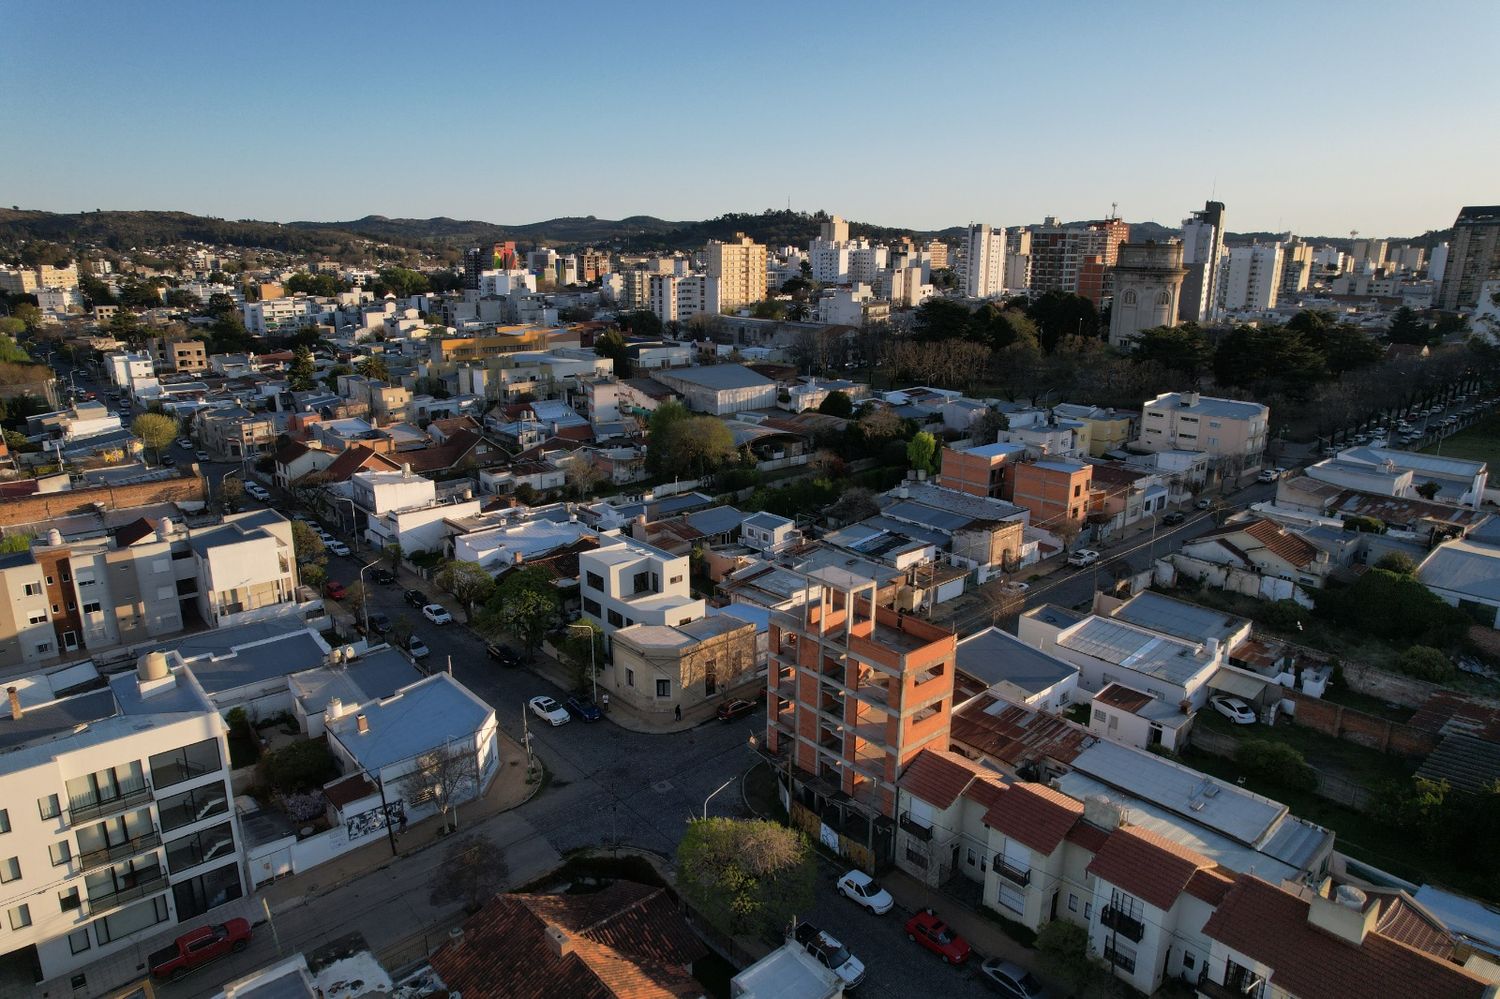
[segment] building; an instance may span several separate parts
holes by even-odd
[[[1105,273],[1116,265],[1118,246],[1129,239],[1129,225],[1117,218],[1079,224],[1059,225],[1056,218],[1048,217],[1041,226],[1031,227],[1030,290],[1034,293],[1056,291],[1087,296],[1098,306],[1102,305]]]
[[[1163,393],[1142,405],[1141,435],[1135,443],[1147,450],[1155,452],[1180,451],[1206,453],[1225,474],[1237,474],[1260,466],[1267,441],[1269,410],[1264,404],[1201,396],[1198,392]]]
[[[243,842],[232,805],[226,725],[191,672],[155,651],[141,658],[135,670],[104,680],[88,665],[11,682],[0,726],[0,866],[4,873],[5,934],[0,950],[29,952],[42,980],[73,974],[92,961],[133,950],[166,923],[200,923],[243,894]]]
[[[191,532],[189,542],[197,582],[195,603],[200,618],[212,627],[219,628],[282,614],[295,604],[298,581],[291,522],[276,510],[264,509],[226,516],[220,525]]]
[[[195,419],[200,447],[219,460],[237,461],[270,454],[275,450],[278,433],[272,414],[253,411],[240,405],[225,408],[200,410]]]
[[[153,337],[147,341],[147,349],[154,359],[156,369],[162,371],[191,372],[207,371],[209,366],[204,341],[193,339],[168,339]]]
[[[1281,243],[1283,251],[1282,278],[1280,288],[1280,298],[1292,298],[1306,290],[1312,271],[1313,246],[1290,235]]]
[[[1478,304],[1480,289],[1485,282],[1500,280],[1500,205],[1494,206],[1468,206],[1461,209],[1454,224],[1454,232],[1443,267],[1437,307],[1449,311],[1469,310]]]
[[[884,863],[895,849],[893,823],[898,813],[896,782],[904,767],[925,748],[946,749],[953,695],[956,640],[951,631],[875,603],[876,584],[829,567],[803,576],[805,600],[770,617],[767,750],[786,761],[793,823],[805,828],[828,830],[841,850]]]
[[[1005,498],[1030,512],[1029,522],[1032,526],[1053,532],[1067,523],[1080,527],[1090,511],[1093,466],[1084,462],[1063,458],[1045,458],[1041,460],[1016,463],[1010,487],[1011,493]]]
[[[1005,233],[1003,229],[994,229],[986,224],[971,224],[966,231],[960,259],[960,271],[966,297],[982,299],[998,297],[1004,290],[1005,266]]]
[[[1022,443],[1002,442],[961,449],[944,447],[941,453],[941,462],[938,484],[943,487],[972,495],[1003,499],[1012,493],[1012,487],[1009,477],[1026,455],[1028,449]]]
[[[718,280],[721,311],[734,311],[766,299],[766,247],[737,232],[733,241],[727,242],[712,240],[708,243],[705,256],[707,275]]]
[[[987,691],[1010,702],[1051,713],[1062,713],[1076,700],[1078,671],[1076,667],[1025,643],[998,627],[993,626],[960,640],[957,647],[957,668],[960,673],[975,681]]]
[[[1282,281],[1283,250],[1280,243],[1232,247],[1221,267],[1223,276],[1219,307],[1222,312],[1267,311],[1276,307]]]
[[[643,717],[665,725],[675,721],[677,708],[686,712],[702,704],[721,703],[738,696],[754,697],[764,682],[757,660],[757,633],[755,624],[727,614],[703,617],[675,625],[634,624],[614,631],[611,643],[611,663],[599,676],[600,686],[608,689],[614,699],[639,711]]]
[[[634,539],[616,536],[613,544],[609,538],[601,538],[601,548],[579,554],[580,597],[584,616],[603,632],[607,653],[617,631],[638,624],[675,627],[703,618],[705,611],[704,600],[691,596],[688,556],[674,556]]]
[[[1202,211],[1193,212],[1182,224],[1183,262],[1186,272],[1179,299],[1179,320],[1186,322],[1206,322],[1215,317],[1218,302],[1219,264],[1223,254],[1225,231],[1224,227],[1225,207],[1223,203],[1209,200]]]
[[[749,410],[771,408],[776,405],[777,395],[776,382],[742,365],[729,363],[714,365],[654,370],[651,377],[679,394],[689,409],[712,415],[724,415]]]
[[[1182,284],[1187,272],[1183,265],[1183,245],[1175,240],[1167,243],[1124,243],[1119,248],[1117,262],[1113,273],[1114,293],[1108,337],[1112,346],[1125,349],[1142,329],[1177,326]]]
[[[1214,569],[1233,569],[1252,574],[1258,590],[1270,598],[1291,598],[1291,586],[1269,588],[1266,580],[1278,580],[1320,590],[1336,567],[1329,553],[1296,532],[1289,530],[1266,518],[1252,518],[1244,521],[1232,521],[1184,542],[1179,552],[1168,555],[1187,577],[1202,579],[1205,571],[1218,576]]]

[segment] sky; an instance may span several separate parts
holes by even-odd
[[[573,3],[368,2],[76,3],[7,3],[0,68],[0,202],[41,210],[160,209],[274,221],[443,216],[517,224],[566,215],[691,219],[785,207],[928,231],[977,221],[1005,225],[1104,217],[1115,202],[1123,219],[1174,225],[1211,196],[1225,203],[1230,231],[1292,231],[1304,235],[1413,235],[1450,225],[1461,205],[1500,203],[1500,75],[1487,51],[1500,26],[1500,2],[1284,2],[839,2]]]

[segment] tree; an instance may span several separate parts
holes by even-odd
[[[1416,571],[1417,563],[1408,555],[1403,552],[1393,551],[1383,556],[1374,563],[1376,568],[1395,573],[1404,576],[1410,576]]]
[[[851,487],[843,492],[835,503],[826,508],[825,516],[839,524],[850,524],[879,514],[880,510],[878,503],[870,490],[862,487]]]
[[[678,477],[692,476],[702,478],[734,460],[738,454],[732,433],[724,422],[712,416],[689,416],[684,419],[672,419],[660,432],[656,428],[657,421],[653,419],[647,454],[648,467],[653,465],[657,474]]]
[[[429,282],[426,275],[403,267],[393,266],[380,269],[373,287],[378,297],[388,293],[393,294],[398,298],[407,298],[428,290]]]
[[[142,443],[156,452],[156,460],[161,462],[161,453],[163,448],[171,447],[182,429],[174,418],[160,413],[143,413],[130,421],[130,432],[140,438]]]
[[[847,419],[853,415],[854,409],[853,403],[849,396],[843,391],[835,391],[829,393],[818,407],[819,413]]]
[[[322,565],[327,561],[326,546],[320,537],[313,531],[309,525],[301,521],[292,521],[292,532],[294,553],[298,562]]]
[[[802,832],[770,821],[709,818],[692,821],[677,848],[678,888],[683,897],[717,929],[730,936],[779,934],[795,914],[807,912],[812,904],[817,862]]]
[[[907,456],[912,468],[918,471],[932,473],[935,458],[937,453],[937,443],[935,438],[930,432],[922,431],[914,435],[907,445]]]
[[[1313,341],[1323,353],[1327,370],[1337,378],[1345,373],[1378,364],[1385,356],[1385,345],[1359,328],[1348,324],[1339,324],[1326,329]],[[1293,328],[1293,324],[1288,322],[1288,329]]]
[[[21,302],[13,306],[12,313],[14,317],[22,322],[29,333],[34,333],[42,326],[43,318],[40,309],[34,304],[27,302]]]
[[[219,498],[224,512],[233,512],[238,510],[243,503],[245,494],[243,481],[236,477],[225,477],[220,482],[220,491]]]
[[[0,363],[13,363],[26,364],[31,363],[32,359],[30,355],[25,349],[18,345],[12,337],[7,335],[0,335]],[[17,322],[11,317],[6,318],[12,322]]]
[[[399,779],[398,784],[402,798],[414,808],[432,805],[442,818],[442,832],[456,831],[458,827],[457,803],[478,793],[479,779],[476,754],[471,746],[455,743],[445,743],[418,756],[414,770]]]
[[[372,355],[360,361],[355,367],[356,373],[368,379],[382,381],[388,380],[390,376],[389,369],[384,358],[378,355]]]
[[[1131,345],[1130,357],[1134,360],[1144,362],[1156,361],[1169,370],[1181,372],[1196,380],[1205,370],[1212,355],[1207,339],[1196,324],[1189,323],[1176,327],[1157,327],[1140,331]]]
[[[1387,331],[1387,339],[1392,343],[1416,345],[1428,345],[1437,341],[1438,337],[1432,326],[1417,319],[1415,312],[1409,307],[1403,306],[1398,308]]]
[[[930,298],[915,310],[912,321],[913,336],[920,342],[930,342],[964,337],[969,334],[971,314],[969,309],[957,301],[941,298]]]
[[[1451,659],[1439,649],[1421,645],[1414,645],[1403,652],[1396,665],[1403,673],[1434,683],[1447,683],[1456,677],[1457,671]]]
[[[476,834],[470,834],[455,840],[446,847],[442,862],[433,875],[429,902],[435,906],[462,900],[466,912],[472,914],[478,911],[487,900],[500,892],[507,886],[510,874],[503,849],[487,837]]]
[[[867,440],[877,441],[898,436],[902,431],[903,426],[901,418],[893,411],[886,406],[868,405],[860,419],[858,425],[861,432]]]
[[[652,339],[661,337],[663,331],[663,325],[661,319],[653,312],[649,310],[638,310],[621,317],[621,323],[634,335]]]
[[[508,633],[523,645],[528,654],[534,654],[540,646],[547,631],[554,623],[561,609],[561,602],[550,574],[537,565],[510,570],[496,588],[476,622],[482,631]]]
[[[1089,955],[1089,937],[1087,927],[1063,919],[1054,919],[1042,925],[1036,935],[1035,946],[1039,966],[1047,975],[1060,981],[1070,993],[1081,994],[1089,992],[1092,984],[1106,976]]]
[[[1308,791],[1315,790],[1318,783],[1316,774],[1298,750],[1288,744],[1264,739],[1245,739],[1239,743],[1235,755],[1235,761],[1250,774],[1288,789]]]
[[[585,498],[606,479],[606,473],[589,456],[589,452],[580,452],[573,455],[566,463],[566,475],[568,484],[578,498]]]
[[[299,578],[302,584],[320,590],[327,579],[327,573],[324,566],[316,562],[305,562],[298,565]]]
[[[1031,302],[1027,312],[1038,328],[1038,342],[1044,352],[1049,353],[1066,337],[1080,336],[1095,339],[1099,334],[1099,317],[1097,309],[1091,300],[1083,296],[1057,291],[1048,291]]]
[[[288,372],[288,380],[290,389],[295,392],[300,391],[311,391],[316,385],[314,357],[307,346],[298,346],[296,350]]]
[[[1390,641],[1405,647],[1415,644],[1444,648],[1451,646],[1466,633],[1470,622],[1464,612],[1445,603],[1416,578],[1372,567],[1346,588],[1320,590],[1315,595],[1317,614],[1364,636]]]
[[[592,622],[585,618],[569,625],[557,646],[561,660],[573,668],[573,690],[590,691],[593,678],[589,670],[600,671],[604,665],[606,652],[602,631]]]
[[[395,572],[399,571],[401,561],[406,553],[398,541],[392,541],[383,546],[382,550],[389,560],[391,572]]]
[[[349,285],[333,274],[322,272],[315,274],[300,271],[290,276],[284,283],[285,290],[292,294],[306,294],[327,297],[332,297],[349,290]]]
[[[1431,480],[1427,480],[1415,487],[1414,491],[1424,499],[1430,501],[1434,500],[1441,489],[1440,484]]]
[[[627,345],[621,333],[617,330],[607,330],[596,338],[594,345],[594,351],[597,356],[609,358],[613,363],[614,374],[621,379],[631,377],[633,369],[632,360],[629,354]]]
[[[996,442],[1000,433],[1009,429],[1009,420],[1005,414],[995,409],[987,409],[969,425],[969,433],[971,440],[987,444]]]
[[[435,577],[436,584],[443,590],[453,595],[462,607],[467,618],[472,620],[475,607],[486,603],[494,592],[496,583],[490,573],[477,562],[460,560],[449,560]]]

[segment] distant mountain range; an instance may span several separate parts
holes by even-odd
[[[638,252],[700,249],[709,239],[732,239],[739,231],[773,248],[788,245],[805,246],[817,233],[827,214],[784,211],[732,213],[704,221],[671,221],[645,215],[612,220],[584,217],[562,217],[528,224],[510,225],[442,217],[426,219],[394,219],[376,215],[344,222],[292,222],[234,221],[170,211],[104,211],[70,214],[0,208],[0,251],[34,240],[123,251],[154,248],[189,241],[342,257],[357,257],[369,241],[429,252],[458,249],[512,240],[524,245],[545,244],[567,249],[593,246]],[[850,222],[850,234],[881,240],[960,236],[963,226],[934,232]],[[1131,223],[1132,240],[1166,240],[1180,231],[1152,222]],[[1236,244],[1275,238],[1272,233],[1228,233],[1227,240]],[[1306,237],[1311,241],[1346,248],[1351,240],[1347,237]],[[1431,246],[1447,234],[1435,230],[1411,241]]]

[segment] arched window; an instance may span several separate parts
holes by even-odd
[[[1132,306],[1137,303],[1137,298],[1135,290],[1127,290],[1123,296],[1123,305]]]
[[[1169,293],[1163,290],[1158,293],[1156,300],[1156,305],[1160,307],[1167,307],[1170,303],[1170,298]]]

